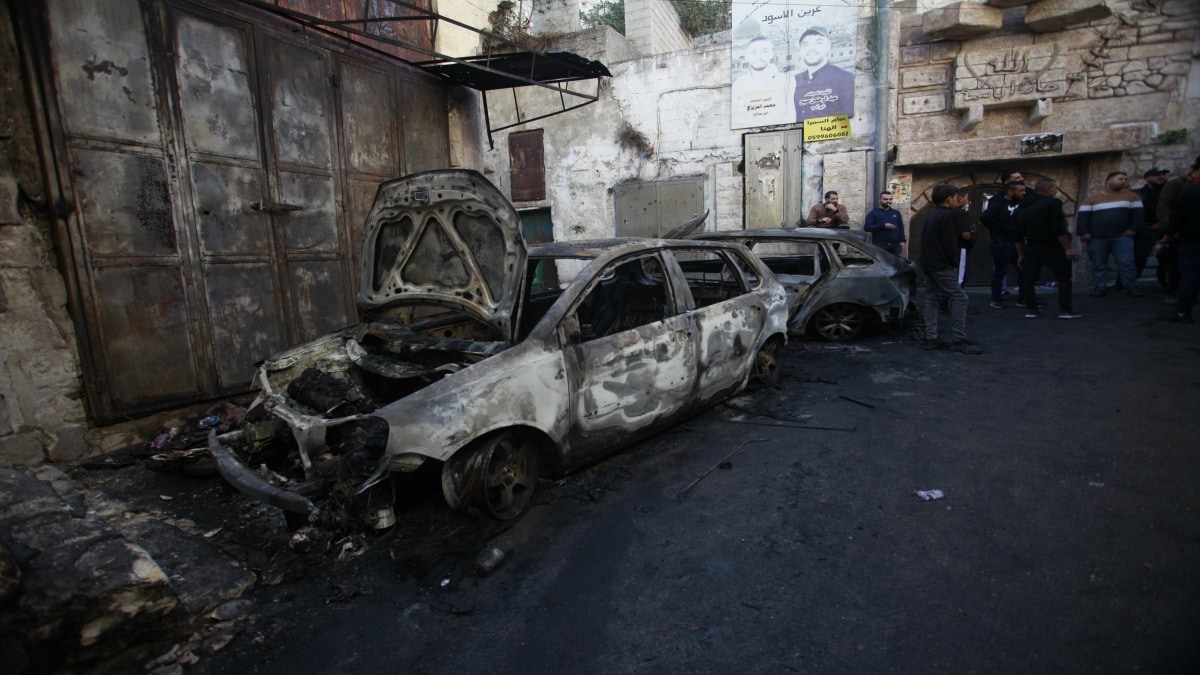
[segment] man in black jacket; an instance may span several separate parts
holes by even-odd
[[[923,226],[920,265],[924,274],[925,310],[925,339],[922,346],[927,349],[947,348],[961,353],[982,354],[982,347],[966,338],[967,295],[958,282],[959,253],[962,242],[969,241],[970,232],[956,210],[958,205],[958,187],[940,183],[932,189],[931,199],[936,206],[926,218]],[[938,339],[939,306],[943,297],[948,298],[952,320],[952,341]]]
[[[1177,323],[1193,323],[1192,309],[1200,292],[1200,155],[1191,166],[1191,171],[1187,175],[1172,180],[1170,192],[1164,188],[1162,199],[1170,199],[1166,205],[1160,203],[1160,220],[1166,214],[1165,233],[1176,243],[1179,268],[1181,272],[1178,299],[1175,313],[1167,319]]]
[[[991,197],[979,220],[990,232],[990,250],[993,260],[993,272],[991,282],[991,308],[1004,309],[1002,297],[1004,283],[1010,265],[1015,266],[1018,272],[1019,286],[1023,276],[1021,268],[1017,265],[1015,213],[1026,194],[1026,188],[1023,182],[1012,181],[1006,184],[1004,194]]]
[[[1078,251],[1073,248],[1063,212],[1063,202],[1055,197],[1058,191],[1058,182],[1048,178],[1038,181],[1033,192],[1024,198],[1016,212],[1015,221],[1018,240],[1018,264],[1024,268],[1024,276],[1021,287],[1021,295],[1026,307],[1026,318],[1039,318],[1040,314],[1036,300],[1035,285],[1043,266],[1048,267],[1054,275],[1057,283],[1060,310],[1059,319],[1076,319],[1082,316],[1072,310],[1072,261],[1079,259]]]

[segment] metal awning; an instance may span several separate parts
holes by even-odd
[[[476,28],[404,0],[381,0],[377,3],[361,3],[363,16],[349,19],[330,19],[260,0],[238,0],[244,4],[284,17],[304,27],[336,39],[348,40],[361,47],[381,51],[371,43],[386,44],[431,57],[432,60],[419,62],[401,59],[445,81],[480,91],[483,95],[489,145],[494,148],[492,133],[582,107],[598,100],[600,77],[612,77],[605,65],[569,52],[557,51],[547,53],[522,49],[520,45],[507,37]],[[431,43],[436,41],[437,25],[443,22],[480,35],[485,45],[502,45],[503,52],[460,58],[440,53],[404,38],[401,31],[388,30],[389,25],[413,21],[429,22]],[[522,117],[514,90],[513,96],[518,122],[493,128],[487,100],[487,91],[514,88],[534,85],[559,94],[560,109],[532,118]],[[595,80],[594,92],[588,93],[567,87],[568,83]],[[382,12],[372,9],[391,6],[392,11]]]

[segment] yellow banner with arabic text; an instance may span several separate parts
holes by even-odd
[[[804,119],[804,139],[806,143],[842,138],[851,136],[849,117],[845,115],[839,115]]]

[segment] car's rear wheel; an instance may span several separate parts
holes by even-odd
[[[812,320],[814,329],[818,336],[827,341],[845,341],[854,339],[860,336],[865,329],[867,318],[862,307],[848,303],[837,303],[821,308],[814,316]]]
[[[751,381],[751,385],[760,387],[773,385],[779,381],[781,340],[777,338],[773,338],[766,341],[759,350],[756,355]]]
[[[459,452],[443,466],[442,484],[444,496],[452,508],[459,508],[468,503],[496,520],[509,520],[520,516],[529,506],[536,488],[538,467],[538,449],[536,443],[525,434],[509,430],[484,438]]]

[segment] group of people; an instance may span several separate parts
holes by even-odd
[[[1196,158],[1187,174],[1168,179],[1169,170],[1154,166],[1143,174],[1145,185],[1137,190],[1129,190],[1127,172],[1115,171],[1106,176],[1103,189],[1082,199],[1076,212],[1075,233],[1088,252],[1092,268],[1091,297],[1101,297],[1115,291],[1139,298],[1145,295],[1136,285],[1152,251],[1157,255],[1159,281],[1175,311],[1163,319],[1177,323],[1194,323],[1192,311],[1200,291],[1200,157]],[[1072,304],[1073,279],[1072,266],[1081,253],[1074,247],[1055,180],[1048,178],[1039,179],[1030,190],[1019,172],[1003,172],[1004,192],[991,198],[980,217],[980,223],[989,230],[993,270],[991,281],[991,307],[1004,309],[1005,284],[1010,267],[1017,268],[1019,283],[1018,305],[1025,309],[1025,318],[1040,318],[1043,305],[1037,300],[1035,286],[1044,268],[1055,278],[1060,319],[1080,319]],[[965,250],[972,246],[972,226],[962,208],[967,198],[965,190],[945,183],[934,187],[930,194],[935,207],[924,223],[920,266],[925,275],[925,347],[977,354],[983,349],[966,335],[966,295],[962,288],[961,267]],[[939,339],[939,307],[948,300],[953,339]],[[883,216],[876,215],[871,231],[880,245],[894,244],[897,235],[879,224]],[[1107,275],[1110,257],[1115,263],[1118,279],[1111,288]],[[873,212],[888,211],[890,195]]]
[[[1171,171],[1154,166],[1143,174],[1145,186],[1130,191],[1127,172],[1116,171],[1106,176],[1103,189],[1082,199],[1076,212],[1075,233],[1084,246],[1092,264],[1092,297],[1100,297],[1116,291],[1138,298],[1145,295],[1136,285],[1152,251],[1158,260],[1157,277],[1175,311],[1163,319],[1177,323],[1193,323],[1192,311],[1200,291],[1200,160],[1198,156],[1187,174],[1167,179]],[[1036,298],[1036,283],[1045,269],[1055,278],[1060,320],[1082,318],[1073,308],[1073,264],[1082,253],[1074,246],[1055,179],[1043,178],[1029,187],[1019,171],[1000,172],[1004,190],[991,198],[978,219],[988,229],[993,263],[990,306],[1004,310],[1009,269],[1016,268],[1019,288],[1016,303],[1030,319],[1040,318],[1044,304]],[[969,197],[967,189],[941,183],[930,190],[934,209],[926,218],[922,233],[919,265],[925,277],[925,349],[947,349],[970,354],[982,353],[982,347],[966,336],[967,294],[963,291],[965,254],[973,245],[973,227],[965,208]],[[894,254],[904,256],[907,243],[902,215],[892,206],[893,194],[885,190],[863,223],[874,244]],[[832,190],[810,211],[803,224],[812,227],[846,227],[850,217]],[[948,307],[951,320],[951,339],[939,339],[939,308]],[[1115,285],[1108,283],[1108,260],[1113,259],[1118,273]]]

